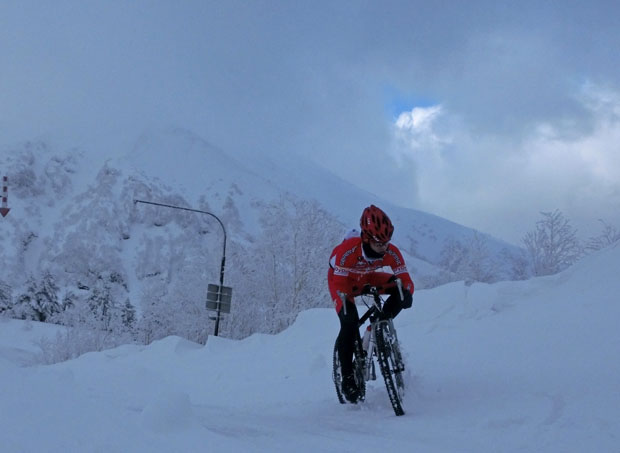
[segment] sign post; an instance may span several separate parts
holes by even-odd
[[[217,315],[215,321],[214,335],[218,336],[219,330],[220,314],[226,306],[225,302],[227,299],[227,311],[224,313],[230,313],[230,303],[232,292],[232,288],[223,286],[224,282],[225,259],[226,247],[226,231],[224,226],[220,219],[212,213],[205,211],[189,208],[153,202],[135,199],[134,200],[134,204],[141,203],[148,204],[157,206],[199,213],[208,215],[216,219],[220,225],[223,231],[223,250],[220,271],[220,286],[208,284],[209,287],[215,287],[220,288],[215,291],[216,295],[216,301],[215,299]],[[207,298],[207,309],[209,309],[209,292],[211,291],[209,288]]]

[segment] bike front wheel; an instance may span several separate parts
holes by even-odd
[[[393,324],[391,321],[381,321],[377,323],[376,332],[377,354],[380,367],[386,386],[389,398],[394,411],[397,416],[404,415],[404,408],[403,401],[405,388],[403,375],[404,369],[404,364]]]

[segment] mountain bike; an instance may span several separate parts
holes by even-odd
[[[393,410],[397,416],[404,415],[404,409],[403,400],[405,388],[403,375],[405,367],[398,341],[395,327],[391,318],[385,318],[383,311],[383,301],[379,293],[384,287],[369,287],[366,292],[371,298],[371,304],[367,303],[368,298],[361,296],[364,303],[368,308],[367,312],[359,319],[358,327],[362,327],[368,319],[369,325],[365,328],[364,341],[358,331],[355,341],[353,363],[354,377],[360,393],[360,401],[364,401],[366,393],[366,382],[370,380],[376,380],[375,367],[375,357],[379,365]],[[338,353],[338,340],[335,341],[333,357],[333,379],[339,401],[343,404],[347,404],[342,391],[342,377],[341,366]],[[402,299],[402,289],[400,280],[396,279],[394,283],[398,288]]]

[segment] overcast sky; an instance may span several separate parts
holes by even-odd
[[[145,128],[172,125],[186,127],[228,152],[295,153],[311,158],[346,179],[402,205],[427,211],[517,243],[543,212],[561,209],[585,237],[600,232],[599,218],[620,226],[620,32],[620,4],[616,1],[499,2],[363,1],[53,1],[1,1],[0,6],[0,143],[42,136],[62,137],[78,144],[96,142],[103,152],[125,151]]]

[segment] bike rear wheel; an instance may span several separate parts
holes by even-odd
[[[364,402],[366,390],[366,383],[364,377],[364,353],[361,340],[358,334],[355,343],[353,358],[353,370],[355,379],[360,395],[358,402]],[[333,375],[332,375],[338,399],[341,404],[347,404],[348,402],[345,398],[342,389],[342,374],[341,365],[338,352],[338,339],[336,339],[333,354]]]
[[[377,323],[376,330],[377,353],[379,365],[384,379],[391,404],[397,416],[404,415],[404,409],[403,400],[405,387],[403,375],[404,369],[404,364],[398,343],[395,330],[391,321],[381,321]]]

